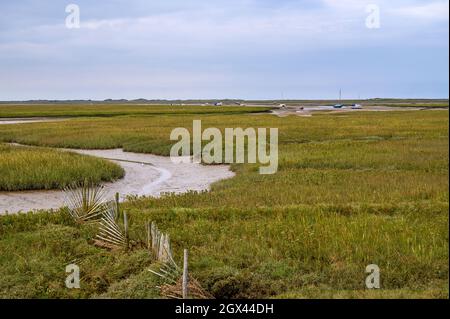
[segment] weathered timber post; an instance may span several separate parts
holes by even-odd
[[[115,195],[115,199],[116,211],[116,220],[119,220],[121,216],[120,215],[120,210],[119,195],[118,191]]]
[[[147,239],[147,248],[151,253],[151,247],[152,249],[151,243],[152,239],[151,238],[151,223],[149,222],[146,223]]]
[[[129,246],[129,239],[128,222],[127,214],[124,210],[123,214],[124,218],[124,225],[125,239],[126,245],[125,249],[128,250]]]
[[[183,269],[182,284],[182,295],[183,299],[187,299],[188,297],[188,250],[186,249],[185,248],[184,253]]]

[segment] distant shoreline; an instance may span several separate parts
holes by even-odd
[[[233,99],[189,99],[183,100],[177,99],[173,100],[155,99],[134,99],[130,100],[126,99],[86,100],[26,100],[22,101],[18,100],[6,101],[0,101],[0,104],[14,104],[18,105],[41,104],[127,104],[172,105],[182,104],[187,105],[212,104],[220,102],[226,105],[252,104],[271,105],[283,103],[284,104],[300,104],[320,104],[324,103],[329,104],[341,103],[348,104],[356,103],[373,104],[389,103],[390,104],[413,104],[434,103],[445,104],[448,106],[449,102],[449,98],[422,98],[418,99],[398,98],[372,98],[370,99],[345,99],[341,100],[337,99],[277,99],[269,100],[263,99],[259,100]]]

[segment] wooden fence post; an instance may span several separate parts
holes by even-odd
[[[147,239],[147,248],[151,253],[151,240],[152,242],[151,233],[151,225],[150,221],[146,223]]]
[[[120,212],[119,193],[117,192],[116,191],[115,198],[116,211],[117,217],[116,215],[116,220],[119,220],[120,218]]]
[[[188,251],[186,248],[184,251],[183,274],[182,281],[182,295],[183,299],[187,299],[188,297]]]
[[[128,222],[127,214],[124,210],[123,214],[124,218],[124,228],[126,244],[126,250],[128,250],[129,246],[129,239]]]

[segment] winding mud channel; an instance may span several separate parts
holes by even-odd
[[[173,163],[169,157],[159,156],[148,154],[125,152],[121,149],[101,150],[64,149],[64,150],[107,159],[122,166],[126,173],[124,178],[112,183],[103,184],[110,198],[117,192],[121,194],[121,199],[125,200],[128,195],[157,197],[166,192],[183,193],[191,190],[196,191],[209,190],[211,184],[222,179],[231,178],[234,174],[227,165],[212,165],[208,166],[195,163]],[[0,214],[34,211],[44,209],[56,209],[64,206],[64,191],[21,191],[19,192],[0,192]]]
[[[314,114],[324,114],[325,111],[329,114],[335,114],[353,112],[385,112],[412,111],[435,110],[448,110],[448,108],[437,108],[415,107],[404,107],[400,106],[392,107],[391,106],[379,106],[364,106],[360,108],[354,109],[345,105],[343,108],[335,108],[332,106],[307,106],[303,107],[299,106],[289,106],[272,110],[268,113],[279,117],[286,117],[292,115],[302,117],[310,117]],[[257,113],[260,114],[268,114],[266,113]]]
[[[55,122],[68,120],[70,118],[63,118],[65,117],[59,118],[40,117],[36,117],[34,118],[0,118],[0,125],[24,124],[32,123],[51,122]]]

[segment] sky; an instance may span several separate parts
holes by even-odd
[[[449,98],[449,0],[232,0],[68,0],[22,0],[10,1],[0,0],[0,100],[61,99],[197,99],[228,98],[251,99],[337,99],[342,88],[342,98]],[[65,9],[70,4],[78,5],[80,16],[79,28],[73,28],[73,12]]]

